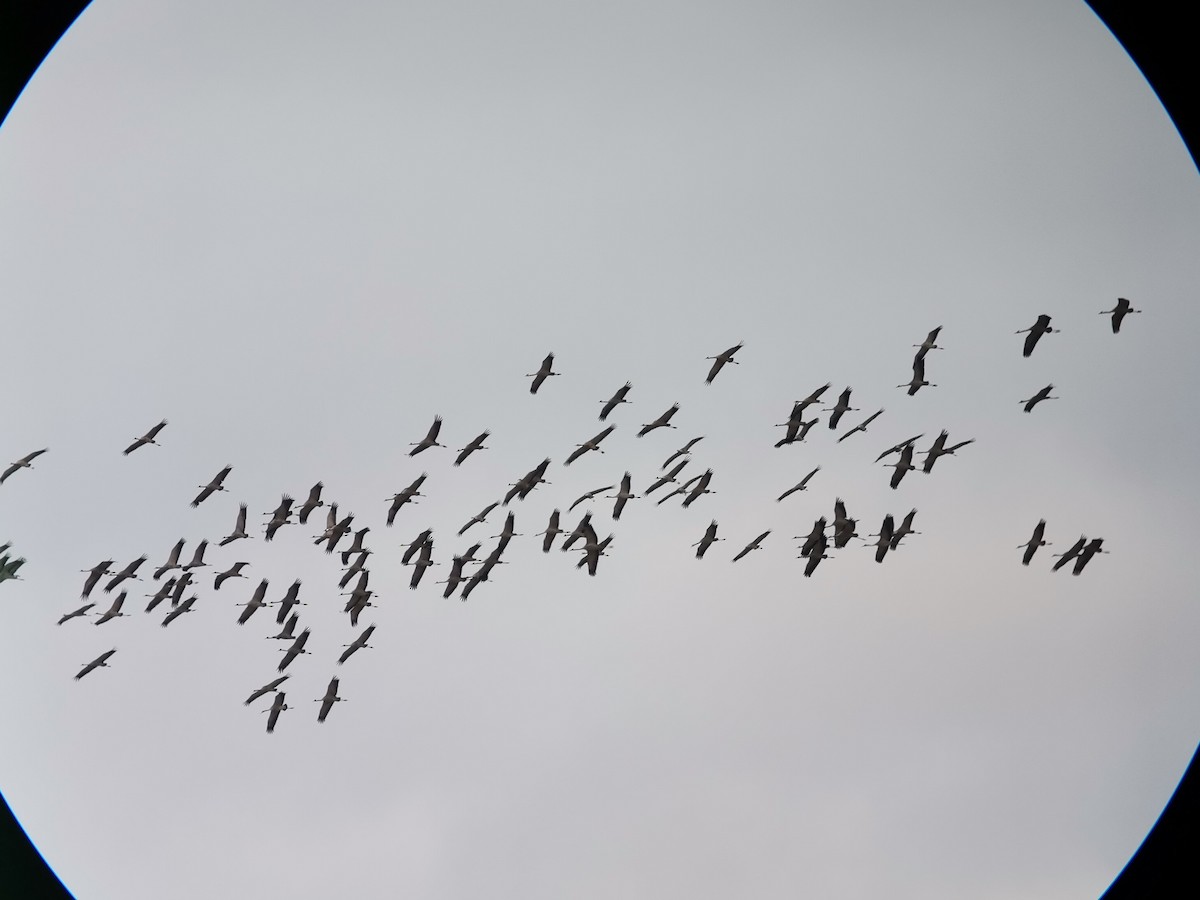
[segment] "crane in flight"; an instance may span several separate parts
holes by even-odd
[[[245,607],[243,611],[239,616],[238,621],[238,625],[244,625],[253,614],[259,609],[271,605],[265,601],[265,597],[268,587],[268,579],[263,578],[252,595],[251,599],[245,603],[237,605]]]
[[[484,446],[485,442],[490,435],[490,431],[485,430],[469,442],[465,447],[458,451],[458,455],[453,462],[453,466],[459,466],[475,451],[480,450],[491,449]]]
[[[268,718],[266,729],[267,733],[273,733],[278,719],[281,712],[289,708],[285,701],[285,692],[279,690],[275,696],[272,706],[267,710]]]
[[[907,471],[915,470],[916,466],[912,464],[912,460],[914,449],[913,445],[910,444],[901,450],[899,459],[895,464],[890,464],[895,470],[890,480],[890,487],[895,490],[903,478]]]
[[[920,344],[912,346],[919,348],[915,358],[923,360],[928,351],[934,349],[943,349],[936,342],[942,326],[938,326],[929,332],[924,341]]]
[[[439,443],[437,440],[442,424],[442,417],[436,416],[425,437],[418,442],[410,444],[414,449],[409,452],[410,457],[414,456],[421,452],[432,447],[444,447],[445,445]]]
[[[862,422],[849,430],[838,439],[839,443],[857,432],[866,432],[867,426],[885,411],[883,408],[868,417]]]
[[[756,537],[734,556],[732,561],[737,562],[754,550],[761,549],[761,543],[771,532],[770,528]]]
[[[386,524],[389,528],[393,525],[396,515],[402,506],[410,502],[415,502],[414,497],[424,496],[419,489],[427,477],[427,473],[423,473],[411,483],[411,484],[390,498],[391,504],[388,510]]]
[[[310,629],[306,628],[302,632],[284,652],[284,657],[279,666],[278,671],[282,672],[298,655],[310,653],[304,648],[310,634]]]
[[[1022,557],[1022,564],[1028,566],[1038,548],[1051,543],[1043,539],[1046,525],[1046,520],[1041,518],[1035,527],[1029,541],[1022,545],[1018,545],[1017,549],[1025,548],[1025,552]]]
[[[180,539],[171,550],[167,559],[153,574],[153,579],[158,580],[168,571],[181,568],[179,558],[185,543],[185,539]]]
[[[208,484],[199,486],[202,490],[194,499],[191,504],[193,508],[197,507],[215,492],[228,490],[223,485],[224,480],[232,470],[232,466],[226,466],[220,470]]]
[[[1054,554],[1059,559],[1052,567],[1052,571],[1057,571],[1064,567],[1071,560],[1076,559],[1087,544],[1088,540],[1086,536],[1081,536],[1068,550],[1061,554]]]
[[[730,348],[715,356],[705,358],[714,360],[706,379],[706,384],[711,384],[717,375],[727,363],[738,364],[734,356],[743,346],[745,342],[739,342],[738,344]]]
[[[104,667],[108,667],[108,661],[116,651],[116,647],[103,653],[95,659],[88,663],[74,676],[75,680],[79,680],[97,668]]]
[[[1035,393],[1032,397],[1025,400],[1019,401],[1024,407],[1024,412],[1030,413],[1037,404],[1045,400],[1061,399],[1057,397],[1050,396],[1051,391],[1055,388],[1053,384],[1049,384]]]
[[[591,490],[585,493],[575,500],[568,508],[568,513],[581,503],[585,502],[594,498],[609,489],[613,489],[616,485],[611,484]]]
[[[1098,553],[1108,553],[1108,551],[1101,549],[1103,538],[1096,538],[1088,542],[1082,549],[1076,559],[1074,565],[1072,572],[1073,575],[1079,575],[1090,560]]]
[[[90,602],[83,606],[62,616],[56,623],[60,626],[75,617],[85,617],[87,613],[96,603]]]
[[[926,457],[922,468],[924,474],[929,474],[938,457],[948,455],[954,455],[956,450],[973,443],[975,439],[969,439],[947,447],[946,442],[948,435],[947,430],[942,430],[929,450],[925,451]]]
[[[631,475],[627,470],[622,478],[620,487],[616,495],[612,495],[607,499],[615,499],[615,501],[612,518],[618,521],[626,504],[629,499],[636,499],[636,495],[632,492],[631,485]]]
[[[495,501],[487,506],[480,512],[475,515],[465,524],[458,530],[458,536],[461,536],[471,527],[476,524],[481,524],[485,522],[486,518],[496,507],[500,505],[499,501]]]
[[[345,699],[337,695],[339,683],[339,678],[335,675],[329,683],[325,695],[316,701],[322,703],[318,716],[318,722],[323,723],[331,710],[335,702],[339,702]]]
[[[913,508],[904,518],[899,526],[894,529],[889,549],[893,551],[897,550],[903,538],[909,534],[920,534],[920,532],[915,531],[912,526],[917,510]]]
[[[704,436],[700,436],[690,440],[682,447],[669,456],[666,461],[662,464],[661,469],[665,470],[672,462],[680,457],[688,454],[693,446],[704,438]]]
[[[193,606],[198,596],[192,595],[170,611],[165,617],[160,627],[166,627],[177,618],[185,613],[193,611]]]
[[[290,495],[284,494],[279,505],[273,512],[268,514],[272,517],[265,528],[265,541],[271,541],[278,530],[285,524],[290,524],[291,510],[294,500]]]
[[[547,529],[537,535],[544,536],[543,545],[543,551],[547,553],[550,551],[555,537],[564,531],[560,526],[560,510],[555,508],[550,516]]]
[[[881,453],[874,462],[877,463],[893,453],[898,453],[902,452],[904,448],[911,445],[917,440],[924,436],[922,433],[899,443]]]
[[[98,626],[104,624],[114,618],[126,615],[121,610],[127,595],[127,591],[122,591],[113,601],[110,606],[93,624]]]
[[[707,487],[711,481],[713,473],[711,469],[707,469],[700,477],[694,486],[682,502],[682,507],[687,508],[701,496],[707,493],[716,493]]]
[[[659,488],[669,483],[677,483],[676,477],[688,463],[688,460],[682,460],[671,470],[652,483],[650,487],[646,490],[644,495],[647,496]]]
[[[191,561],[182,567],[183,571],[188,571],[194,568],[209,566],[203,559],[208,544],[207,540],[202,540],[196,548],[194,552]]]
[[[250,537],[246,531],[247,509],[247,504],[244,503],[239,505],[239,510],[234,530],[231,534],[224,538],[219,542],[219,546],[224,546],[236,540],[243,539]]]
[[[1014,332],[1018,334],[1026,333],[1023,349],[1023,357],[1029,358],[1043,334],[1055,333],[1062,330],[1051,328],[1051,316],[1042,313],[1031,327]]]
[[[325,502],[321,499],[321,495],[324,485],[320,481],[313,485],[310,489],[308,496],[298,511],[298,520],[300,524],[306,524],[309,516],[313,511],[319,507],[324,506]]]
[[[269,693],[277,690],[279,686],[291,676],[289,675],[283,675],[273,680],[267,684],[253,692],[244,703],[244,705],[250,705],[255,700]]]
[[[530,388],[530,393],[535,394],[548,377],[557,376],[562,373],[552,371],[554,359],[554,353],[551,352],[546,356],[537,372],[533,373],[529,373],[525,376],[533,378]]]
[[[1111,315],[1112,332],[1115,334],[1119,333],[1122,322],[1126,315],[1131,314],[1141,314],[1141,310],[1132,308],[1130,301],[1125,298],[1118,298],[1117,304],[1113,309],[1105,311],[1101,311],[1101,315]]]
[[[125,580],[130,579],[138,580],[136,573],[137,569],[148,559],[143,555],[130,563],[120,572],[113,576],[103,589],[104,593],[109,593]]]
[[[222,584],[226,581],[232,578],[245,578],[241,571],[250,563],[245,561],[236,562],[227,570],[218,574],[214,580],[214,590],[219,590]]]
[[[678,427],[670,424],[670,420],[680,408],[678,403],[675,403],[651,423],[643,425],[637,436],[639,438],[658,428],[666,427],[673,428]]]
[[[564,460],[564,465],[569,465],[580,457],[585,453],[592,450],[602,453],[604,452],[600,447],[600,443],[612,433],[615,429],[616,425],[609,425],[602,431],[590,439],[581,444],[577,444],[575,450]]]
[[[846,387],[839,396],[838,400],[834,406],[823,410],[831,413],[828,425],[829,429],[835,430],[844,414],[849,411],[858,411],[858,409],[849,405],[852,388]]]
[[[630,381],[628,381],[615,392],[611,398],[606,401],[600,401],[603,405],[599,417],[600,421],[605,421],[607,418],[619,404],[625,403],[629,403],[626,397],[632,386]]]
[[[94,588],[101,578],[110,573],[110,568],[114,561],[110,559],[101,562],[90,569],[81,571],[89,573],[84,585],[81,595],[81,599],[87,599]]]
[[[921,387],[937,387],[937,385],[928,381],[925,377],[925,369],[923,357],[918,357],[914,360],[913,367],[913,374],[912,378],[909,382],[898,385],[895,387],[907,387],[907,392],[908,396],[912,396],[916,394]]]
[[[22,468],[32,468],[31,462],[41,455],[47,452],[49,448],[46,448],[29,453],[24,457],[12,463],[0,476],[0,485],[17,471]]]
[[[155,439],[159,433],[168,424],[166,419],[154,426],[142,436],[133,441],[122,453],[126,456],[143,446],[149,444],[158,445]]]
[[[691,546],[697,547],[696,554],[696,559],[702,559],[710,546],[717,541],[724,540],[724,538],[717,537],[718,522],[714,519],[707,528],[701,540]]]
[[[777,502],[781,502],[785,498],[793,493],[806,490],[809,481],[820,469],[819,465],[810,472],[798,483],[787,490],[777,498]]]

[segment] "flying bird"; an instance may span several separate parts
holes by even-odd
[[[687,508],[697,499],[702,495],[706,493],[716,493],[708,488],[710,482],[713,474],[711,469],[707,469],[702,475],[699,480],[689,493],[682,503],[683,508]]]
[[[365,536],[370,531],[370,527],[365,527],[356,531],[351,546],[342,552],[341,559],[343,567],[348,565],[350,557],[356,554],[360,554],[364,557],[371,554],[373,552],[364,546]]]
[[[500,505],[498,500],[490,504],[474,516],[458,530],[458,536],[462,536],[469,528],[476,524],[481,524],[485,522],[486,518],[490,512]]]
[[[772,531],[768,530],[758,536],[748,544],[740,551],[736,554],[732,561],[737,562],[754,550],[761,549],[760,544]]]
[[[563,541],[561,548],[564,552],[569,550],[572,545],[578,540],[586,537],[589,531],[594,535],[594,530],[590,524],[591,516],[591,512],[585,513],[576,527]]]
[[[847,386],[841,393],[835,406],[829,409],[831,413],[828,425],[829,429],[835,430],[844,414],[849,411],[857,411],[857,408],[853,408],[849,404],[852,389]]]
[[[108,661],[117,650],[114,648],[103,653],[95,659],[87,664],[74,676],[75,680],[79,680],[97,668],[102,667],[107,667]]]
[[[478,450],[490,449],[484,446],[484,442],[490,436],[490,432],[486,430],[480,434],[469,442],[465,447],[458,451],[458,455],[452,464],[459,467],[467,458],[472,453]]]
[[[602,441],[612,433],[616,426],[611,424],[603,430],[603,431],[581,444],[576,445],[577,449],[572,452],[564,462],[564,465],[568,465],[590,450],[594,450],[598,452],[603,453],[599,446]]]
[[[616,502],[613,509],[612,518],[618,521],[627,501],[627,500],[637,498],[631,489],[631,475],[627,470],[623,476],[620,488],[617,494],[612,497]]]
[[[942,348],[937,345],[936,341],[942,326],[938,326],[929,332],[925,340],[920,344],[912,346],[919,348],[915,358],[922,360],[929,350]]]
[[[127,595],[127,591],[122,591],[113,601],[110,606],[93,624],[98,626],[103,624],[114,618],[126,615],[121,610],[125,599]]]
[[[679,463],[671,470],[651,484],[651,485],[645,492],[645,497],[666,484],[671,483],[677,483],[676,477],[688,463],[688,460],[684,460]]]
[[[739,342],[736,346],[732,347],[716,356],[705,358],[715,360],[706,378],[706,384],[711,384],[714,379],[724,366],[728,363],[738,364],[737,360],[733,358],[737,351],[742,348],[743,343]]]
[[[666,427],[675,428],[676,426],[670,424],[670,420],[679,409],[679,405],[677,402],[651,423],[643,425],[637,436],[641,437],[658,428]]]
[[[799,418],[805,408],[818,402],[823,394],[831,387],[831,382],[826,384],[814,390],[805,398],[795,403],[793,410],[793,417]]]
[[[352,655],[359,649],[370,648],[368,642],[376,626],[372,624],[365,629],[350,645],[343,645],[347,648],[341,655],[338,660],[339,665],[343,664]]]
[[[431,447],[444,447],[437,440],[442,424],[442,417],[436,416],[426,435],[421,441],[411,444],[415,448],[409,452],[410,457],[415,455]]]
[[[904,518],[899,526],[894,529],[890,544],[890,549],[894,551],[898,548],[903,538],[909,534],[921,534],[912,528],[913,521],[916,514],[917,510],[913,508]]]
[[[324,485],[319,481],[311,488],[307,498],[298,511],[298,520],[300,524],[306,524],[310,514],[317,508],[325,505],[324,501],[320,498]]]
[[[63,615],[56,623],[60,626],[71,619],[77,617],[86,616],[87,612],[95,605],[92,601],[73,611]]]
[[[1025,552],[1022,557],[1022,564],[1028,566],[1038,548],[1042,546],[1051,543],[1043,539],[1046,524],[1046,520],[1042,518],[1035,527],[1029,541],[1023,545],[1018,545],[1017,549],[1025,548]]]
[[[137,580],[136,572],[140,565],[147,561],[147,557],[143,555],[130,563],[122,570],[113,577],[103,589],[106,594],[115,589],[118,585],[127,579],[132,579]]]
[[[848,516],[845,504],[840,498],[835,498],[835,517],[833,522],[834,532],[834,549],[841,549],[848,543],[851,538],[857,536],[855,519]]]
[[[804,571],[804,577],[811,577],[816,568],[823,559],[828,558],[826,552],[828,545],[827,538],[822,527],[815,542],[807,556],[807,562]]]
[[[543,361],[541,366],[537,372],[527,374],[526,377],[531,377],[534,379],[530,387],[530,394],[536,394],[538,390],[547,377],[556,376],[562,373],[552,372],[554,357],[554,353],[549,353]]]
[[[884,451],[879,455],[875,461],[876,464],[891,454],[902,452],[904,448],[911,445],[923,435],[923,433],[903,441]]]
[[[672,462],[682,456],[688,454],[693,446],[704,438],[704,435],[690,440],[682,447],[669,456],[666,461],[662,464],[661,468],[665,470]],[[674,471],[678,472],[678,468]]]
[[[227,490],[223,485],[224,480],[232,470],[232,466],[226,466],[206,485],[201,485],[201,491],[194,499],[191,504],[193,508],[197,507],[206,499],[214,493]]]
[[[245,701],[245,705],[250,705],[255,700],[275,690],[286,680],[291,677],[288,675],[284,675],[273,680],[267,684],[253,692]]]
[[[1054,554],[1059,559],[1052,567],[1052,571],[1058,571],[1070,561],[1078,557],[1088,541],[1087,536],[1081,536],[1067,551],[1061,554]]]
[[[302,632],[295,640],[291,646],[286,649],[284,657],[279,666],[278,671],[283,671],[298,655],[310,653],[304,648],[310,634],[310,629],[306,628]]]
[[[891,514],[885,516],[882,524],[880,533],[873,535],[879,538],[875,545],[876,549],[875,560],[877,563],[881,563],[890,547],[892,538],[894,533],[894,520]]]
[[[620,404],[629,402],[626,397],[631,388],[631,382],[627,381],[624,386],[618,389],[610,399],[606,401],[600,401],[603,405],[599,417],[600,421],[605,421],[608,415]]]
[[[137,449],[147,444],[151,444],[158,445],[155,439],[159,432],[167,425],[167,421],[163,420],[152,428],[145,434],[138,438],[123,451],[123,455],[128,455]]]
[[[192,560],[181,568],[185,571],[199,567],[204,567],[208,565],[203,559],[208,544],[207,540],[202,540],[193,553]]]
[[[295,640],[295,629],[298,623],[299,614],[292,614],[283,625],[281,631],[277,634],[269,637],[268,639],[281,640]]]
[[[239,510],[234,530],[230,535],[224,538],[219,542],[219,546],[224,546],[238,539],[245,539],[249,537],[246,531],[247,505],[243,503],[239,505]]]
[[[238,625],[244,625],[257,609],[265,607],[269,605],[264,600],[268,587],[268,579],[262,579],[259,585],[255,590],[250,600],[243,604],[237,604],[245,607],[243,611],[239,616],[238,621]]]
[[[1093,539],[1084,546],[1077,557],[1072,572],[1073,575],[1079,575],[1090,560],[1098,553],[1105,553],[1110,552],[1101,549],[1103,538]]]
[[[810,472],[798,483],[787,490],[776,499],[778,503],[793,493],[806,490],[808,481],[821,469],[819,465]]]
[[[104,575],[109,574],[110,568],[114,561],[112,559],[103,561],[92,568],[88,570],[80,570],[89,573],[81,594],[81,599],[87,599],[95,586]]]
[[[278,691],[271,706],[268,711],[268,719],[266,729],[267,733],[273,733],[278,719],[281,712],[289,708],[285,701],[285,692]]]
[[[804,541],[800,549],[800,557],[806,557],[810,556],[823,539],[827,523],[825,517],[820,517],[815,522],[809,534],[805,536]]]
[[[838,439],[839,444],[854,433],[861,432],[865,432],[869,424],[886,410],[881,409],[874,413],[858,425],[849,430]]]
[[[924,362],[922,357],[918,357],[913,364],[913,374],[912,379],[908,382],[896,386],[899,387],[908,387],[907,393],[909,397],[916,394],[921,387],[937,387],[937,385],[926,380]]]
[[[283,623],[292,609],[297,605],[304,605],[298,599],[298,594],[302,583],[300,579],[296,579],[289,587],[285,593],[279,604],[279,610],[277,614],[277,624]]]
[[[284,494],[278,507],[271,514],[271,519],[268,524],[265,531],[265,541],[271,541],[276,533],[284,524],[288,524],[290,520],[291,508],[294,502],[291,496]]]
[[[179,557],[185,543],[185,539],[180,539],[171,550],[167,559],[153,574],[153,579],[158,580],[168,571],[180,568]]]
[[[426,568],[437,563],[432,562],[431,555],[434,542],[430,539],[421,544],[419,556],[412,563],[414,569],[409,586],[411,590],[415,590],[418,586],[421,579]]]
[[[717,537],[718,522],[714,519],[707,528],[701,540],[692,546],[697,547],[696,556],[697,559],[702,559],[710,546],[715,542],[724,539]]]
[[[1112,330],[1114,334],[1119,333],[1122,321],[1127,314],[1138,314],[1143,311],[1132,308],[1130,301],[1124,298],[1118,298],[1117,305],[1111,310],[1103,311],[1099,314],[1111,314],[1112,318]]]
[[[45,448],[33,452],[14,462],[0,475],[0,485],[17,471],[22,468],[32,468],[32,461],[49,450]]]
[[[1015,332],[1015,334],[1027,333],[1024,343],[1023,356],[1029,358],[1033,351],[1043,334],[1053,333],[1062,329],[1055,329],[1050,326],[1051,317],[1041,313],[1033,325],[1028,328]]]
[[[144,611],[150,612],[169,596],[171,596],[177,583],[177,579],[172,578],[165,581],[151,597],[150,601]]]
[[[975,441],[975,439],[969,439],[948,447],[944,445],[949,434],[943,430],[935,441],[930,450],[926,452],[926,457],[923,467],[923,473],[929,474],[937,458],[947,455],[954,455],[955,451]]]
[[[411,483],[411,484],[390,498],[391,504],[388,511],[386,525],[391,527],[400,508],[408,502],[415,502],[413,498],[423,496],[419,489],[427,477],[427,473],[423,473]]]
[[[587,492],[573,502],[568,509],[568,512],[572,511],[579,504],[592,499],[603,492],[615,487],[615,485],[607,485]]]
[[[161,627],[166,627],[177,618],[185,613],[193,611],[193,607],[197,597],[194,595],[185,600],[167,614],[161,624]]]
[[[407,548],[401,559],[402,565],[407,565],[412,559],[430,539],[432,534],[432,529],[424,529],[413,541],[406,545]]]
[[[214,580],[214,590],[219,590],[222,584],[231,578],[247,577],[241,574],[243,568],[250,564],[247,562],[243,561],[234,563],[234,565],[225,571],[217,575]]]
[[[1035,406],[1044,400],[1061,399],[1057,397],[1050,396],[1050,392],[1054,389],[1054,384],[1050,384],[1037,392],[1030,398],[1019,402],[1024,405],[1024,412],[1030,413]]]
[[[316,701],[322,703],[318,716],[318,722],[323,723],[333,706],[335,702],[339,702],[344,699],[337,695],[337,691],[339,684],[339,678],[334,676],[329,683],[325,695]]]
[[[891,465],[895,470],[890,480],[890,487],[895,490],[907,472],[916,468],[911,462],[914,450],[913,445],[910,444],[902,449],[897,463]]]
[[[537,534],[544,535],[543,548],[543,552],[549,552],[553,543],[555,537],[563,531],[560,526],[560,510],[556,508],[550,515],[549,522],[546,530]]]

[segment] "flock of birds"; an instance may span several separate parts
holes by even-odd
[[[317,482],[300,505],[287,493],[268,517],[261,538],[270,543],[286,525],[305,524],[320,507],[326,507],[324,529],[312,542],[327,554],[339,553],[343,572],[338,584],[348,598],[343,609],[354,629],[375,595],[366,563],[373,552],[365,543],[370,527],[355,528],[355,514],[340,515],[337,503],[323,499],[324,484]],[[260,609],[274,607],[279,632],[270,637],[285,642],[277,676],[248,695],[246,706],[272,693],[266,730],[273,733],[281,713],[289,708],[282,685],[290,676],[286,671],[299,656],[308,654],[309,627],[300,628],[301,580],[295,580],[278,600],[268,600],[269,581],[262,578],[242,606],[237,622],[244,627]],[[915,508],[899,521],[886,514],[877,532],[862,538],[840,497],[834,503],[832,521],[820,516],[807,534],[797,536],[806,577],[812,576],[821,562],[855,538],[873,546],[879,563],[914,531]],[[197,544],[185,563],[185,540],[178,541],[150,577],[158,585],[145,608],[147,614],[166,603],[162,628],[196,609],[199,569],[214,568],[205,557],[211,543],[206,538]],[[482,541],[453,556],[442,596],[448,598],[457,592],[463,601],[492,576],[515,533],[515,513],[509,509],[495,546],[481,556]],[[614,537],[599,538],[590,507],[569,531],[557,507],[539,536],[546,554],[561,535],[561,550],[581,553],[576,566],[594,576]],[[668,456],[641,499],[674,485],[656,501],[659,506],[677,496],[685,509],[713,491],[711,467],[686,479],[681,476],[702,436],[691,439]],[[974,443],[973,438],[952,443],[944,429],[923,452],[916,449],[921,433],[880,452],[876,464],[895,455],[889,484],[895,490],[910,470],[930,474],[937,460]],[[148,559],[144,554],[114,572],[115,560],[106,559],[87,569],[81,597],[87,603],[61,616],[57,624],[88,616],[96,605],[90,596],[106,577],[102,592],[108,595],[137,576]],[[456,533],[460,538],[498,509],[523,500],[546,480],[551,461],[548,457],[513,481],[500,497],[469,518]],[[776,448],[803,441],[820,419],[804,417],[832,386],[827,383],[793,403]],[[416,590],[433,561],[434,531],[428,527],[403,546],[400,564],[411,567],[410,588]],[[613,501],[610,518],[618,522],[629,500],[638,498],[627,470],[618,484],[608,484],[588,491],[568,505],[567,514],[601,496]],[[1079,575],[1091,559],[1104,552],[1102,538],[1081,537],[1052,564],[1055,572],[1073,562],[1073,575]],[[928,353],[939,348],[940,325],[916,346],[911,381],[901,384],[910,396],[927,386],[925,363]],[[386,526],[392,528],[401,510],[421,496],[424,474],[387,499]],[[576,446],[561,463],[567,467],[601,447],[618,426],[612,424]],[[234,467],[226,465],[199,489],[190,506],[196,507],[228,489],[224,484]],[[1015,333],[1026,334],[1022,355],[1029,358],[1043,335],[1058,332],[1042,314],[1032,326]],[[240,503],[231,532],[216,543],[219,549],[249,538],[247,503]],[[447,446],[439,442],[442,419],[439,415],[422,438],[410,444],[409,457]],[[705,381],[711,384],[727,365],[737,365],[740,343],[713,357]],[[846,386],[828,411],[827,428],[837,430],[850,405],[852,390]],[[599,421],[606,422],[626,400],[632,386],[628,381],[602,402]],[[319,701],[318,721],[323,723],[340,697],[340,678],[334,676]],[[244,577],[249,561],[239,560],[214,575],[211,588],[218,592],[228,581]],[[93,622],[98,626],[123,616],[128,590],[121,590]],[[367,625],[336,659],[340,667],[368,644],[376,626]],[[1023,547],[1022,564],[1029,565],[1037,550],[1047,544],[1043,519]],[[676,403],[636,432],[640,439],[671,424],[680,406]],[[475,451],[483,450],[490,433],[485,430],[457,451],[452,466],[462,466]],[[695,558],[702,559],[719,538],[717,521],[713,519],[695,545]],[[147,445],[155,445],[167,423],[164,419],[122,451],[127,456]],[[529,378],[534,396],[555,371],[552,352]],[[7,544],[0,546],[0,581],[15,577],[24,559],[9,560]],[[1106,312],[1117,334],[1126,315],[1139,312],[1124,298]],[[75,676],[76,681],[110,664],[115,647],[86,663]],[[48,451],[41,448],[14,462],[0,476],[0,484]],[[885,411],[880,409],[838,436],[838,443],[864,431]],[[778,496],[777,503],[807,489],[819,465]],[[757,535],[731,558],[736,563],[761,547],[770,530]],[[1021,402],[1026,413],[1051,396],[1051,384]]]

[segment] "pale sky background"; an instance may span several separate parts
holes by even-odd
[[[24,726],[0,741],[0,785],[34,841],[80,900],[238,897],[607,898],[1085,898],[1099,895],[1139,844],[1174,788],[1200,735],[1195,476],[1200,190],[1192,160],[1148,85],[1106,29],[1079,0],[858,2],[179,3],[99,0],[86,10],[32,80],[0,132],[0,292],[4,307],[2,465],[44,446],[51,451],[0,487],[0,536],[30,561],[0,592],[0,718]],[[195,612],[162,629],[134,583],[122,619],[57,626],[95,562],[148,555],[147,576],[179,538],[220,540],[246,501],[256,529],[285,491],[301,499],[317,479],[368,534],[377,605],[352,629],[338,595],[339,563],[311,545],[325,515],[209,553]],[[594,579],[535,537],[551,510],[630,471],[639,495],[671,452],[700,434],[688,472],[712,467],[714,491],[687,509],[637,498],[614,524],[609,500],[590,503],[599,534],[616,536]],[[458,528],[546,455],[551,479],[520,504],[507,562],[465,602],[440,597],[451,554],[499,531],[501,510],[459,539]],[[276,733],[244,698],[276,674],[273,609],[237,626],[238,606],[266,576],[274,600],[298,577],[311,654],[295,661]],[[865,534],[917,507],[916,534],[882,564],[853,544],[803,578],[795,540],[841,496]],[[826,382],[855,390],[840,432],[883,407],[869,431],[839,444],[822,419],[805,444],[772,449],[793,401]],[[920,431],[922,451],[941,428],[976,442],[890,490],[880,451]],[[604,450],[561,467],[573,446],[599,432],[598,404],[628,379],[634,386]],[[399,545],[432,527],[438,565],[412,593]],[[1078,578],[1049,566],[1083,532],[1109,548]],[[928,354],[929,389],[905,397],[913,345],[939,324],[943,349]],[[385,499],[424,472],[426,497],[384,528]],[[1041,312],[1061,328],[1024,360],[1018,335]],[[1024,569],[1017,548],[1041,517],[1052,542]],[[1102,315],[1120,295],[1144,310],[1114,336]],[[191,510],[196,488],[229,463],[228,491]],[[315,701],[337,673],[345,699],[320,726]],[[551,350],[560,374],[531,397],[526,377]],[[705,359],[741,340],[746,346],[710,387]],[[337,654],[370,621],[376,645],[337,667]],[[446,448],[405,455],[440,413]],[[453,452],[487,428],[490,448],[453,469]],[[714,517],[724,538],[698,563],[691,547]],[[1024,415],[1018,402],[1052,381],[1060,398]],[[675,401],[677,430],[633,435]],[[211,575],[240,559],[249,577],[212,591]],[[120,450],[165,416],[161,447]],[[81,665],[115,646],[111,667],[73,681]],[[763,549],[732,565],[732,554],[769,527]],[[807,492],[773,499],[820,464]]]

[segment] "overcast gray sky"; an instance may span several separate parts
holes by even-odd
[[[742,3],[176,3],[97,0],[34,77],[0,132],[0,295],[4,300],[2,465],[45,446],[51,451],[0,487],[0,534],[30,561],[0,592],[0,716],[25,726],[0,742],[0,785],[34,841],[80,900],[233,896],[606,897],[1075,898],[1098,896],[1138,845],[1178,781],[1200,733],[1195,474],[1200,193],[1193,163],[1148,85],[1099,21],[1079,0]],[[210,549],[195,611],[164,630],[134,583],[122,619],[54,623],[77,605],[85,567],[148,555],[147,576],[178,539],[216,541],[231,530],[239,501],[249,503],[255,539]],[[537,537],[551,511],[629,471],[640,495],[672,450],[702,434],[687,472],[713,468],[713,490],[688,509],[636,498],[615,524],[605,499],[585,506],[613,545],[592,579]],[[312,546],[325,510],[263,542],[260,515],[318,480],[368,534],[377,605],[352,629],[338,597],[339,562]],[[465,603],[440,597],[451,555],[499,531],[501,510],[459,539],[458,528],[547,455],[550,481],[515,506],[518,532],[500,567]],[[276,673],[273,609],[237,626],[238,606],[264,577],[274,600],[298,577],[311,653],[294,662],[277,731],[242,700]],[[796,542],[841,496],[866,533],[916,507],[918,531],[879,566],[861,545],[835,552],[806,580]],[[826,382],[855,391],[838,433],[821,422],[803,444],[773,449],[793,402]],[[880,451],[920,431],[922,451],[941,428],[972,444],[891,490]],[[599,404],[628,379],[634,386],[603,449],[563,468],[567,453],[600,430]],[[432,527],[438,565],[412,593],[399,545]],[[1110,548],[1078,578],[1049,564],[1083,532]],[[905,397],[914,343],[941,324],[925,391]],[[385,528],[386,498],[425,471],[424,497]],[[1025,360],[1016,334],[1043,312],[1059,327]],[[1101,315],[1121,295],[1143,309],[1115,337]],[[1017,549],[1041,517],[1052,542],[1024,569]],[[337,673],[345,699],[319,726],[314,702]],[[742,340],[738,361],[706,387],[707,358]],[[190,509],[197,488],[229,463],[228,491]],[[526,377],[553,350],[559,375],[531,397]],[[375,646],[336,666],[342,646],[373,621]],[[405,455],[440,413],[446,448]],[[714,517],[725,539],[698,562],[691,547]],[[453,452],[487,428],[491,447],[454,469]],[[1025,415],[1017,403],[1051,381],[1060,397]],[[211,574],[241,559],[249,577],[212,591]],[[120,450],[165,416],[161,447]],[[676,430],[635,431],[677,401]],[[114,646],[112,665],[74,682],[79,667]],[[732,565],[734,552],[768,528],[763,549]],[[883,407],[868,431],[837,443],[844,429]],[[807,492],[774,499],[818,464]]]

